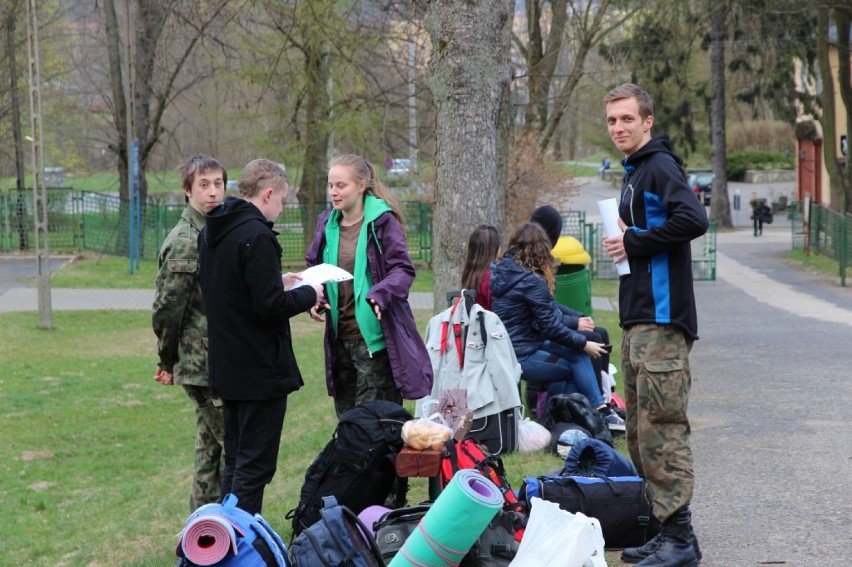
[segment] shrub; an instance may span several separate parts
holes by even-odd
[[[733,180],[742,180],[747,170],[793,169],[795,166],[794,160],[792,155],[788,155],[783,152],[777,151],[749,150],[729,153],[727,157],[727,171],[728,179]]]
[[[729,125],[727,133],[727,146],[728,152],[737,152],[749,150],[782,151],[787,150],[795,146],[795,138],[794,129],[789,123],[778,121],[750,121],[737,124]]]

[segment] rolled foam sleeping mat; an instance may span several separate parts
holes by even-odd
[[[432,505],[400,550],[389,563],[387,567],[446,567],[458,565],[502,507],[503,497],[498,488],[492,482],[475,470],[464,469],[457,472]]]
[[[204,566],[216,564],[227,556],[229,552],[237,554],[236,532],[233,526],[224,516],[212,515],[201,515],[190,522],[182,532],[180,543],[184,556],[190,561],[195,564]]]
[[[380,505],[371,505],[358,514],[358,517],[370,531],[372,536],[375,536],[375,523],[385,514],[391,511],[391,509]]]

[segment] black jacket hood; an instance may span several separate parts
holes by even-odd
[[[259,220],[271,228],[274,224],[266,219],[255,205],[241,198],[231,196],[226,198],[224,202],[214,208],[206,214],[206,228],[204,235],[207,245],[213,248],[235,229],[245,223]]]
[[[622,164],[629,173],[643,161],[652,155],[661,152],[666,153],[671,155],[678,165],[682,167],[684,161],[679,156],[675,154],[668,136],[664,135],[653,138],[633,154],[624,158]]]

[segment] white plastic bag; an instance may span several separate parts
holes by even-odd
[[[608,367],[608,372],[601,369],[601,385],[603,392],[603,396],[605,403],[609,404],[612,399],[612,391],[614,391],[616,386],[616,381],[614,377],[617,372],[617,369],[611,362]]]
[[[519,452],[531,452],[540,450],[549,446],[551,441],[551,434],[549,430],[540,424],[529,419],[530,418],[526,418],[519,423]]]
[[[531,501],[532,506],[528,523],[517,553],[508,567],[540,567],[545,565],[549,567],[606,567],[604,552],[604,541],[599,521],[579,513],[573,514],[560,509],[558,504],[534,497]]]

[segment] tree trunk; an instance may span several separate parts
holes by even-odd
[[[15,167],[16,175],[16,190],[15,225],[18,236],[20,250],[29,250],[29,233],[27,219],[23,141],[21,126],[21,117],[20,94],[18,88],[18,72],[15,41],[16,17],[20,13],[18,0],[13,0],[9,6],[6,15],[5,29],[6,33],[6,46],[10,87],[10,98]]]
[[[126,125],[128,107],[125,92],[123,67],[121,54],[122,50],[118,19],[114,0],[104,0],[104,28],[107,47],[110,80],[113,102],[112,118],[117,134],[115,145],[109,145],[117,157],[119,177],[119,196],[126,200],[129,196],[127,151],[128,153],[128,145]]]
[[[817,29],[817,56],[822,83],[822,91],[820,100],[823,112],[820,121],[823,128],[823,153],[825,166],[829,176],[829,180],[832,193],[832,209],[843,211],[843,203],[845,196],[843,192],[842,178],[843,174],[837,161],[838,149],[838,133],[836,127],[836,116],[835,107],[836,101],[833,77],[830,64],[828,50],[829,25],[831,17],[830,2],[822,2],[818,8]]]
[[[445,292],[458,288],[469,234],[478,224],[489,223],[502,231],[505,212],[500,204],[505,198],[507,153],[502,131],[506,124],[500,120],[504,114],[510,78],[509,42],[514,0],[433,0],[429,5],[426,16],[426,26],[431,38],[433,52],[430,59],[428,83],[436,106],[437,118],[436,131],[437,139],[435,195],[433,222],[433,257],[435,310],[441,310],[446,303]]]
[[[547,80],[542,74],[541,66],[543,55],[542,31],[540,22],[541,12],[541,5],[540,0],[526,0],[527,31],[529,40],[527,51],[527,69],[528,101],[525,111],[525,129],[539,132],[546,118],[547,102]],[[542,116],[542,104],[544,113]]]
[[[142,204],[147,201],[147,179],[145,174],[150,156],[159,138],[161,129],[159,119],[167,100],[157,93],[150,77],[155,77],[155,65],[157,58],[157,47],[161,40],[164,29],[169,16],[169,3],[162,0],[137,0],[138,9],[135,17],[134,36],[135,47],[133,55],[134,62],[132,90],[133,132],[135,137],[139,142],[139,186],[137,190]],[[180,72],[182,64],[178,62],[172,74]],[[152,112],[152,106],[159,108],[159,115]]]
[[[327,156],[329,144],[329,133],[330,101],[328,91],[328,62],[320,48],[307,44],[305,54],[306,91],[304,144],[305,149],[300,190],[300,204],[306,205],[307,209],[304,226],[304,239],[306,251],[312,240],[318,214],[325,208],[327,188]]]
[[[711,219],[715,221],[720,228],[731,228],[732,224],[727,187],[726,132],[725,55],[725,42],[726,7],[722,1],[711,5],[711,51],[710,56],[712,91],[710,120],[711,124],[711,139],[712,147],[711,158],[714,175],[711,196]]]

